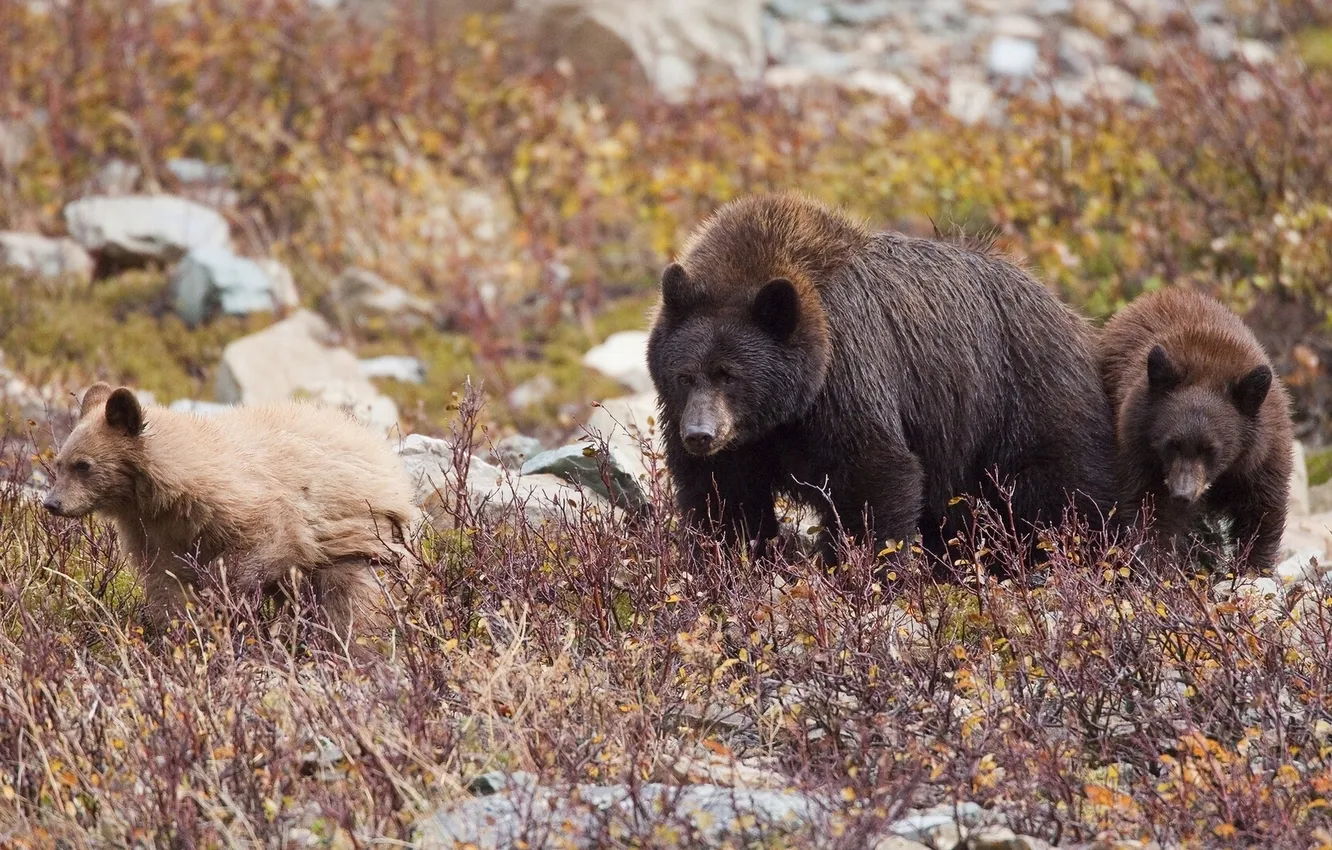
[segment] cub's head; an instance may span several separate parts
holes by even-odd
[[[42,505],[56,516],[81,517],[97,511],[109,511],[127,503],[132,496],[134,475],[139,463],[144,425],[144,413],[134,393],[124,386],[113,391],[106,383],[97,383],[86,391],[81,401],[80,418],[75,428],[62,445],[54,463],[55,480]]]
[[[763,278],[745,285],[706,281],[673,262],[661,276],[661,307],[648,343],[648,367],[664,408],[677,426],[686,451],[703,458],[751,440],[803,414],[823,386],[831,351],[825,315],[813,290],[784,277]]]
[[[1164,347],[1157,345],[1150,350],[1147,362],[1148,393],[1154,413],[1149,428],[1150,446],[1164,473],[1164,484],[1172,499],[1192,504],[1202,497],[1222,473],[1234,464],[1244,450],[1248,436],[1272,385],[1273,373],[1268,365],[1260,365],[1221,386],[1212,383],[1192,382],[1184,369],[1170,357]]]

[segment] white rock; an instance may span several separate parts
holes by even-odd
[[[587,435],[595,440],[602,440],[625,460],[626,468],[646,486],[652,464],[650,454],[657,454],[656,468],[664,467],[660,457],[664,450],[656,418],[659,414],[658,401],[654,391],[600,402],[588,418],[584,427]]]
[[[613,334],[604,341],[586,352],[582,361],[586,365],[614,379],[635,392],[648,392],[654,389],[647,365],[647,349],[648,333],[644,331],[624,331]]]
[[[1288,516],[1302,517],[1311,513],[1310,501],[1309,482],[1306,460],[1306,454],[1303,444],[1297,440],[1292,442],[1292,472],[1289,480],[1288,511]]]
[[[948,93],[947,110],[956,119],[968,124],[975,124],[988,117],[995,103],[995,92],[989,85],[982,81],[965,77],[953,77],[948,84]]]
[[[1124,102],[1133,97],[1140,81],[1132,75],[1115,65],[1105,65],[1096,69],[1090,77],[1087,93],[1091,96],[1114,102]]]
[[[525,410],[543,402],[555,389],[555,383],[549,376],[543,373],[535,376],[513,388],[507,396],[508,405],[516,410]]]
[[[1332,511],[1332,481],[1327,481],[1309,488],[1309,513],[1324,513]]]
[[[183,198],[166,195],[91,196],[65,206],[64,216],[70,236],[91,253],[126,262],[175,262],[191,250],[203,248],[230,249],[230,228],[225,219],[213,210]]]
[[[1288,584],[1317,581],[1332,568],[1332,562],[1328,562],[1326,547],[1320,548],[1315,545],[1296,551],[1276,565],[1273,572],[1277,579]]]
[[[1254,39],[1245,39],[1238,42],[1237,49],[1239,54],[1249,65],[1259,65],[1270,64],[1276,60],[1276,50],[1266,42]]]
[[[1057,53],[1060,70],[1080,76],[1092,73],[1097,67],[1106,63],[1108,59],[1108,50],[1101,38],[1084,29],[1072,27],[1060,31]]]
[[[83,248],[71,239],[46,237],[39,234],[6,231],[0,233],[0,267],[10,267],[44,277],[68,277],[85,282],[91,280],[94,268],[93,259]]]
[[[360,360],[359,364],[361,376],[368,378],[391,379],[406,383],[423,384],[425,379],[425,365],[419,358],[402,355],[385,355]]]
[[[583,511],[605,516],[613,512],[608,503],[594,492],[579,489],[552,475],[519,475],[492,465],[473,454],[466,458],[467,468],[465,486],[467,505],[479,515],[491,519],[513,518],[512,513],[520,508],[526,521],[536,526],[560,517],[575,518]],[[414,485],[417,503],[438,528],[451,527],[455,520],[445,508],[453,503],[458,485],[453,446],[444,440],[413,434],[407,436],[396,449]]]
[[[870,93],[893,101],[904,110],[910,109],[916,96],[916,91],[899,76],[890,72],[877,71],[869,69],[860,69],[853,72],[845,78],[843,85],[848,89]]]
[[[1232,84],[1232,90],[1237,98],[1245,102],[1252,102],[1262,99],[1268,90],[1265,84],[1255,75],[1249,71],[1245,70],[1237,74]]]
[[[1197,39],[1199,48],[1205,53],[1216,60],[1227,60],[1235,53],[1237,46],[1237,40],[1234,30],[1229,26],[1218,24],[1208,24],[1199,28]]]
[[[301,397],[344,409],[368,425],[386,433],[397,424],[397,409],[392,400],[382,396],[362,374],[359,361],[349,350],[328,344],[331,332],[324,321],[308,310],[301,310],[286,319],[258,332],[234,341],[226,347],[217,373],[215,395],[219,402],[230,404],[254,404]]]
[[[987,52],[986,64],[989,72],[995,76],[1019,78],[1031,77],[1035,72],[1039,56],[1036,43],[1031,40],[1001,36],[992,41]]]

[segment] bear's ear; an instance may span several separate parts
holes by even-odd
[[[1262,365],[1255,368],[1232,386],[1232,396],[1237,407],[1244,415],[1252,417],[1257,414],[1268,394],[1273,380],[1272,371],[1268,365]]]
[[[663,304],[667,312],[678,315],[688,311],[697,299],[698,291],[694,282],[690,280],[684,268],[678,263],[670,263],[663,272],[660,282]]]
[[[1147,370],[1150,389],[1154,392],[1164,392],[1173,388],[1179,383],[1180,375],[1165,349],[1160,345],[1155,345],[1149,353],[1147,361]]]
[[[129,436],[138,436],[142,432],[144,424],[143,410],[135,394],[129,388],[121,387],[112,392],[106,402],[106,422],[112,429],[120,431]]]
[[[796,329],[800,318],[800,306],[798,293],[793,283],[786,278],[776,278],[765,284],[756,297],[753,309],[754,319],[764,331],[779,341],[786,341]]]
[[[99,407],[111,394],[111,388],[106,382],[97,382],[86,390],[80,402],[80,419],[87,417],[91,411]]]

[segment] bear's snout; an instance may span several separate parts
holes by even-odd
[[[56,516],[63,516],[62,501],[53,493],[48,493],[42,503],[44,509]]]
[[[723,396],[715,391],[704,390],[693,393],[687,401],[679,430],[681,439],[688,453],[701,457],[709,456],[725,448],[733,436],[733,424],[729,406]]]
[[[1205,466],[1200,460],[1176,460],[1170,466],[1166,482],[1172,499],[1188,503],[1192,503],[1202,496],[1209,486]]]

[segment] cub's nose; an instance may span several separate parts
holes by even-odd
[[[687,450],[696,455],[705,455],[709,453],[713,445],[716,436],[713,430],[699,426],[690,426],[684,430],[683,439]]]
[[[43,507],[52,514],[57,516],[61,515],[62,509],[61,501],[52,495],[48,494],[44,499],[42,503]]]

